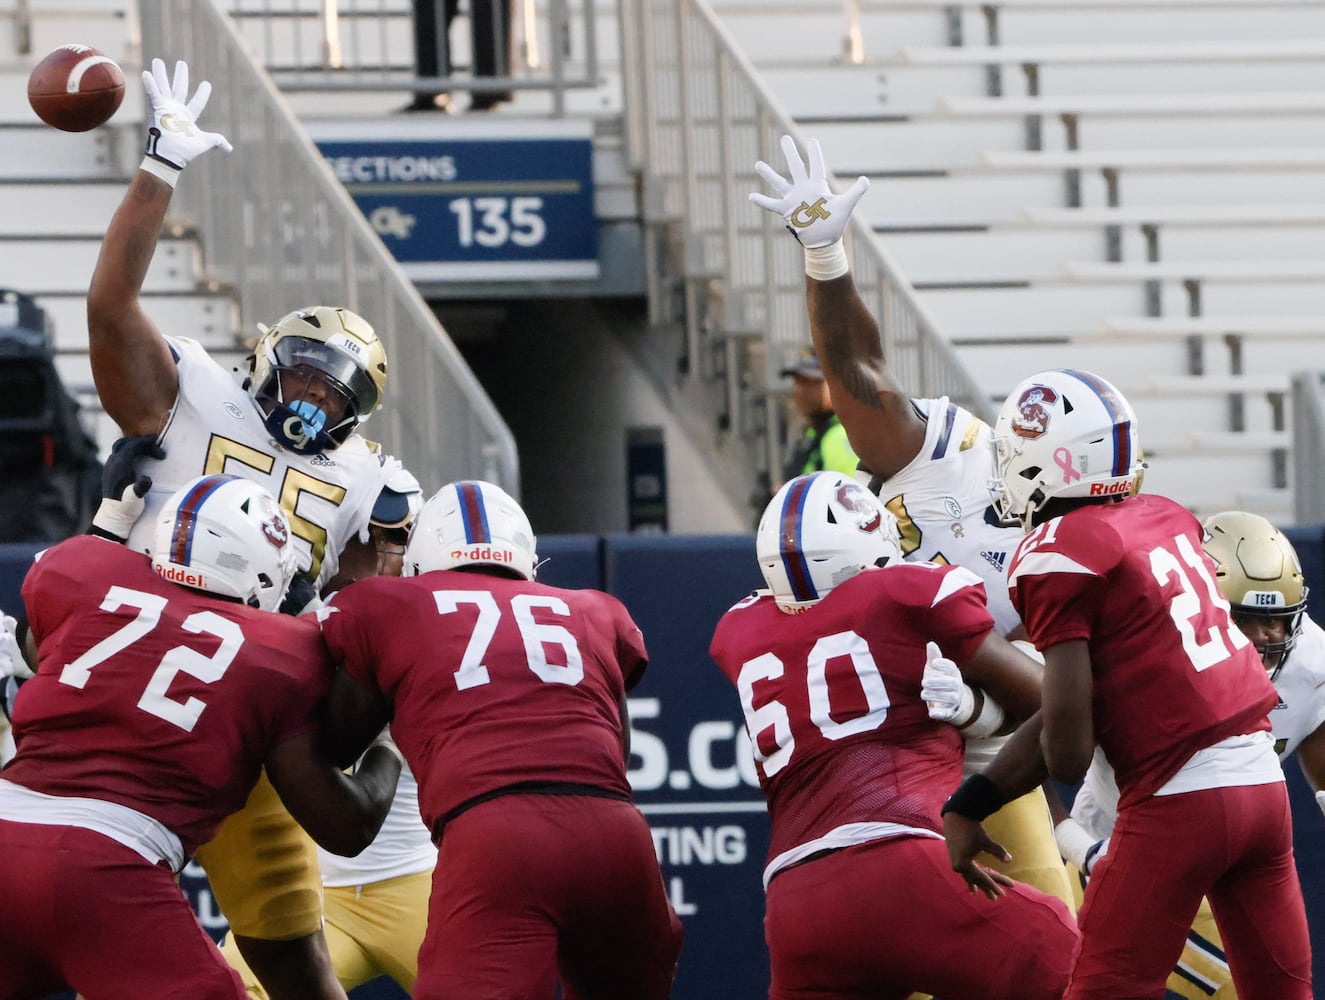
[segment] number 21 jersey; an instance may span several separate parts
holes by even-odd
[[[1228,605],[1216,588],[1214,563],[1202,550],[1203,529],[1193,515],[1177,503],[1158,495],[1142,494],[1118,503],[1082,507],[1042,525],[1026,537],[1015,553],[1009,575],[1010,595],[1036,647],[1044,652],[1065,641],[1087,640],[1094,679],[1093,712],[1096,740],[1116,772],[1123,806],[1154,793],[1197,751],[1232,736],[1270,729],[1267,716],[1279,699],[1250,641],[1231,623]]]

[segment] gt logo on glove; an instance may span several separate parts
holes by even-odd
[[[790,224],[798,228],[807,228],[818,220],[827,220],[831,218],[831,213],[826,209],[826,198],[821,198],[812,205],[803,202],[793,211],[789,217]]]
[[[861,175],[844,193],[834,194],[828,182],[828,173],[819,143],[810,139],[806,146],[808,164],[803,160],[792,136],[782,136],[781,145],[789,176],[785,177],[762,160],[755,164],[755,171],[775,193],[771,196],[756,191],[749,194],[752,203],[783,218],[788,229],[807,250],[820,249],[841,241],[853,210],[869,186],[869,179]]]
[[[191,121],[169,114],[163,114],[161,118],[161,126],[164,130],[189,136],[198,136],[202,133]]]

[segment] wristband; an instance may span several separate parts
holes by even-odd
[[[979,688],[970,689],[973,695],[973,707],[965,721],[956,725],[966,739],[977,739],[990,737],[999,733],[1004,723],[1005,713],[999,705]]]
[[[182,170],[169,165],[160,159],[145,155],[138,169],[149,173],[165,182],[173,189],[176,185]]]
[[[1103,850],[1108,842],[1108,838],[1094,842],[1088,849],[1085,854],[1083,864],[1080,869],[1088,875],[1090,875],[1096,858]]]
[[[1088,856],[1097,843],[1088,831],[1074,818],[1069,817],[1058,823],[1054,828],[1054,837],[1061,857],[1084,872],[1086,868]]]
[[[805,248],[805,271],[808,276],[820,281],[829,281],[847,274],[850,269],[843,241],[839,239],[823,247]]]
[[[974,774],[966,779],[944,804],[941,810],[941,816],[953,812],[968,819],[980,822],[999,809],[1005,804],[1006,798],[994,783],[983,774]]]

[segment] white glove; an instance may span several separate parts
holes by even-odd
[[[841,240],[853,210],[869,186],[869,179],[861,175],[845,193],[835,196],[828,185],[826,168],[819,143],[815,140],[808,140],[809,174],[791,136],[785,134],[780,141],[790,176],[790,182],[762,160],[755,164],[755,170],[776,192],[777,198],[757,192],[750,193],[749,200],[758,206],[779,215],[786,221],[788,229],[806,249],[822,248]]]
[[[930,641],[927,645],[927,660],[922,679],[921,696],[925,700],[930,718],[936,721],[960,725],[969,721],[974,712],[974,692],[964,681],[961,673],[955,662],[944,657],[936,643]]]
[[[192,160],[216,146],[230,152],[233,147],[221,133],[203,131],[196,126],[197,117],[205,107],[211,94],[211,84],[206,81],[200,82],[191,100],[187,98],[189,76],[187,64],[182,60],[175,63],[173,82],[167,79],[165,63],[160,58],[152,60],[152,71],[144,71],[142,76],[152,115],[142,168],[174,185],[180,171]]]
[[[0,613],[0,681],[17,675],[24,678],[32,676],[16,637],[17,622],[15,618],[7,614]]]
[[[1072,863],[1088,877],[1091,873],[1098,860],[1106,854],[1110,838],[1095,839],[1075,818],[1068,817],[1057,824],[1054,829],[1055,841],[1064,860]]]

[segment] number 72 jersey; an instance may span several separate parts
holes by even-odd
[[[1014,555],[1009,572],[1010,597],[1037,648],[1045,652],[1066,641],[1088,640],[1094,680],[1093,715],[1097,742],[1115,768],[1124,806],[1157,790],[1196,752],[1230,736],[1270,729],[1266,716],[1279,700],[1253,646],[1232,623],[1228,604],[1216,588],[1214,562],[1202,551],[1203,528],[1189,511],[1165,497],[1144,493],[1115,504],[1083,507],[1043,524],[1025,538]]]

